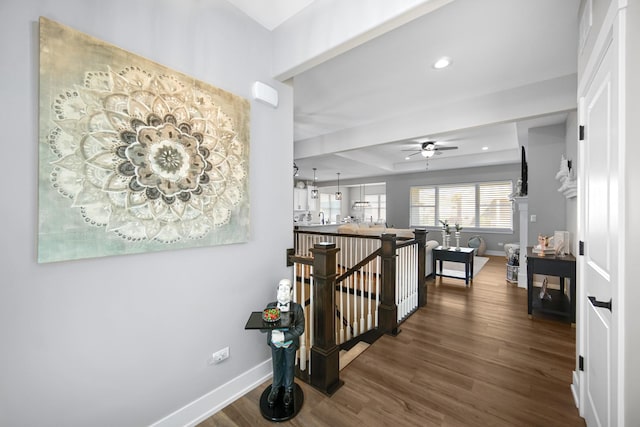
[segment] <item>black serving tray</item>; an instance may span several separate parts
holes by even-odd
[[[246,324],[244,329],[249,330],[288,330],[293,324],[293,312],[281,312],[281,317],[279,321],[273,322],[265,322],[262,318],[262,311],[257,312],[252,312]]]

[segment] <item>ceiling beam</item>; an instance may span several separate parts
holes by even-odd
[[[414,19],[431,12],[453,1],[453,0],[329,0],[317,0],[297,14],[277,27],[273,31],[273,73],[276,80],[285,81],[296,75],[385,33],[401,26]]]
[[[443,105],[353,128],[295,142],[294,149],[296,159],[300,159],[391,142],[405,140],[421,135],[434,135],[486,125],[518,121],[551,114],[575,110],[576,106],[577,74],[565,76],[467,100],[448,105]]]

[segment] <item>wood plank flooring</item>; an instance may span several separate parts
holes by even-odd
[[[428,280],[428,303],[403,323],[398,337],[385,336],[373,344],[339,374],[346,384],[330,398],[301,382],[306,401],[297,417],[280,425],[306,427],[367,426],[584,426],[584,420],[579,417],[570,389],[575,360],[575,329],[560,321],[527,316],[526,291],[506,282],[506,270],[504,257],[492,257],[467,289],[463,280],[440,278]],[[271,382],[266,382],[202,423],[200,427],[274,425],[261,417],[258,404],[261,393]]]

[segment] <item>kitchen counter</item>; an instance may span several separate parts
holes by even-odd
[[[324,232],[329,233],[333,233],[337,232],[337,229],[340,224],[335,223],[331,224],[312,224],[294,223],[294,226],[297,226],[299,230],[304,231]]]

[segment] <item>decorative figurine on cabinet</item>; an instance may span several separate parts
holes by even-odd
[[[546,249],[548,246],[549,248],[550,240],[550,236],[545,236],[540,234],[539,236],[538,234],[538,242],[541,249]]]
[[[548,279],[546,276],[543,281],[541,289],[539,295],[540,300],[546,300],[550,301],[552,300],[552,296],[551,295],[548,291]]]
[[[554,236],[545,236],[539,233],[538,238],[538,245],[533,247],[533,253],[538,254],[542,256],[555,254],[555,248],[551,247]]]
[[[281,399],[286,408],[292,405],[294,397],[294,369],[296,352],[299,347],[299,338],[304,332],[305,325],[304,312],[301,305],[292,301],[293,288],[290,279],[281,279],[278,285],[277,292],[277,300],[268,304],[266,309],[278,308],[281,313],[289,312],[292,319],[289,329],[285,330],[267,330],[267,341],[272,351],[273,375],[273,382],[267,400],[270,407],[275,406],[282,388],[284,393]]]

